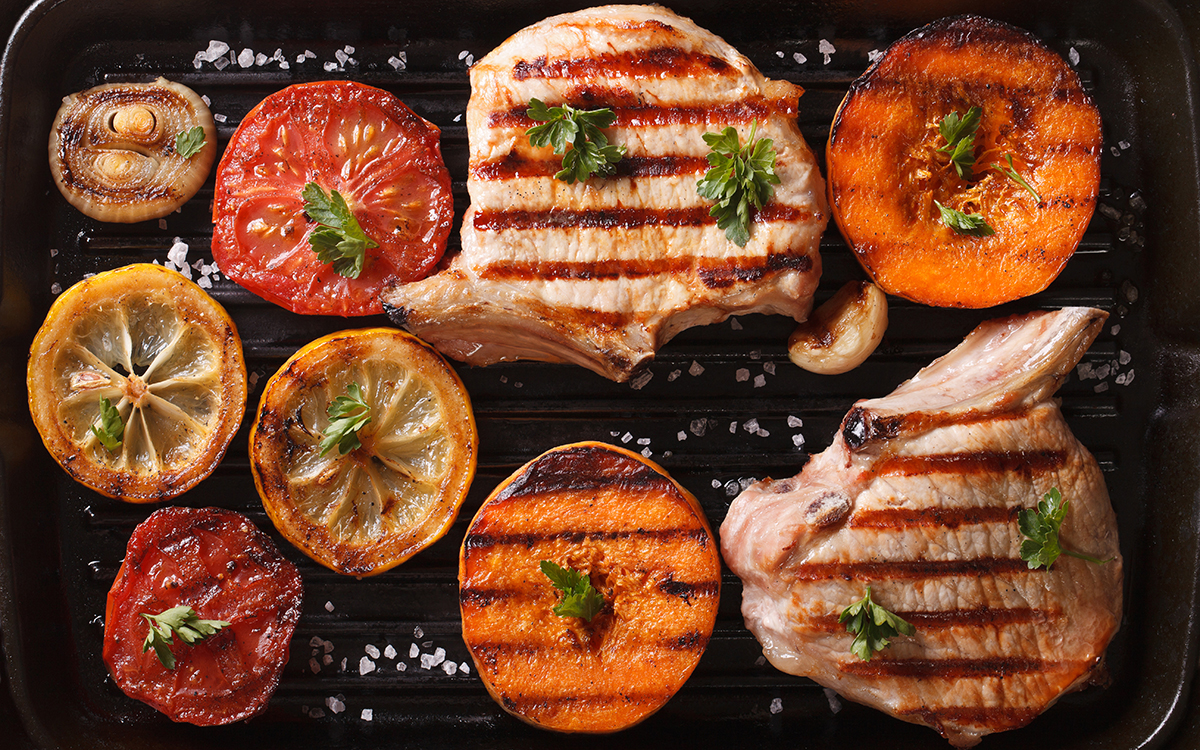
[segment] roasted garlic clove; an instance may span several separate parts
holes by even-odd
[[[806,370],[821,374],[839,374],[857,367],[873,352],[880,342],[887,327],[887,296],[874,284],[863,281],[852,281],[843,286],[833,297],[818,308],[806,322],[798,326],[789,339],[789,356],[793,363]]]
[[[55,119],[49,139],[50,168],[55,181],[65,198],[83,213],[101,221],[127,223],[163,217],[191,198],[207,178],[216,154],[216,131],[210,110],[193,90],[161,78],[150,84],[124,83],[103,85],[65,97]],[[204,142],[199,151],[187,158],[177,152],[177,137],[199,125],[204,131]]]

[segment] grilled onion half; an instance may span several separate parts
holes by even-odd
[[[164,217],[190,199],[205,181],[216,155],[216,131],[210,109],[193,90],[160,77],[150,84],[126,83],[106,84],[65,97],[55,119],[49,139],[49,154],[52,176],[66,200],[88,216],[101,221],[128,223]],[[199,126],[204,130],[204,141],[199,150],[187,158],[177,151],[177,136]]]

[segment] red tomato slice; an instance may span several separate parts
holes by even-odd
[[[287,661],[289,641],[301,612],[302,584],[298,570],[248,518],[232,511],[173,507],[157,511],[135,529],[107,601],[103,657],[116,683],[127,695],[147,703],[175,721],[203,725],[225,724],[253,716],[265,707]],[[206,639],[187,647],[176,634],[171,649],[177,660],[173,671],[162,666],[153,649],[143,653],[142,645],[150,627],[140,613],[156,614],[179,605],[189,605],[201,619],[226,621],[232,624]]]
[[[213,256],[223,273],[251,291],[296,313],[350,316],[382,313],[378,292],[393,278],[407,283],[428,276],[444,253],[453,217],[451,182],[440,153],[439,130],[386,91],[352,82],[318,82],[291,86],[267,97],[244,118],[227,147],[217,170],[214,216]],[[308,239],[317,225],[304,214],[301,192],[308,181],[319,185],[326,193],[338,190],[366,234],[381,247],[368,249],[365,267],[357,280],[341,276],[319,260]]]

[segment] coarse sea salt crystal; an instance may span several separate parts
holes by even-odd
[[[407,671],[407,665],[404,661],[399,661],[396,666],[397,671]]]
[[[285,60],[280,60],[279,65],[280,69],[285,70],[290,70],[290,64]]]
[[[230,60],[226,57],[221,57],[214,61],[214,67],[218,70],[222,70],[230,65]]]
[[[400,70],[404,68],[404,62],[395,56],[390,56],[387,61],[395,70]]]
[[[743,330],[742,324],[735,318],[730,318],[731,326],[731,330]]]
[[[353,54],[357,49],[353,46],[348,44],[344,46],[343,51],[349,54]]]
[[[199,287],[207,289],[212,289],[212,282],[209,276],[201,276],[196,282]]]
[[[633,438],[632,433],[627,432],[620,438],[622,443],[626,443],[630,442]]]
[[[414,626],[413,633],[413,637],[418,640],[424,637],[424,633],[423,629],[419,626]]]
[[[328,612],[333,612],[335,608],[331,601],[327,601],[324,606],[325,610]]]
[[[786,54],[782,51],[778,50],[775,53],[778,58],[783,58]]]
[[[652,452],[649,448],[645,448],[640,452],[643,457],[648,458],[652,456]]]
[[[376,670],[376,664],[367,656],[363,656],[360,660],[358,670],[360,675],[365,675]]]
[[[677,434],[677,441],[683,441],[687,439],[687,433],[684,431],[679,431]]]
[[[699,418],[691,421],[689,428],[690,432],[698,437],[703,437],[707,428],[707,420],[703,418]]]
[[[213,116],[214,121],[221,123],[225,123],[227,120],[227,116],[223,114],[218,113],[214,113]]]
[[[390,660],[396,659],[397,653],[396,649],[389,643],[385,648],[383,652],[384,657]]]
[[[651,438],[638,438],[636,442],[639,445],[645,446],[651,443]]]
[[[1080,54],[1075,47],[1072,46],[1069,50],[1068,57],[1069,61],[1072,66],[1077,66],[1080,61]]]
[[[250,48],[244,48],[238,56],[236,61],[240,67],[247,68],[253,65],[255,60],[255,53]]]
[[[751,433],[756,432],[759,428],[759,421],[755,418],[746,421],[743,425],[744,430]]]
[[[338,69],[337,63],[330,61],[328,61],[323,64],[324,71],[328,72],[332,72]]]
[[[796,434],[792,436],[792,441],[795,447],[800,448],[805,444],[805,437],[801,434]]]
[[[340,663],[339,670],[344,672],[346,670],[348,662],[348,657],[344,657]]]
[[[745,382],[749,380],[750,374],[748,368],[739,368],[735,373],[735,378],[737,382]]]
[[[467,57],[470,53],[469,54],[469,50],[462,50],[458,55],[458,60],[462,60]]]
[[[163,218],[158,219],[158,225],[160,230],[167,230],[167,221]]]
[[[341,50],[336,50],[334,55],[337,60],[339,65],[344,65],[349,58],[345,51]]]
[[[312,718],[317,719],[324,718],[325,714],[324,708],[315,707],[309,710],[308,715]]]
[[[766,383],[765,375],[756,375],[753,381],[754,388],[764,387]]]
[[[1110,385],[1106,382],[1098,383],[1094,388],[1094,392],[1101,393],[1107,391]]]
[[[693,360],[690,366],[688,371],[690,376],[698,376],[704,372],[705,368],[696,361]]]
[[[456,674],[458,670],[458,664],[452,661],[446,661],[441,665],[443,670],[446,674],[451,676]]]
[[[303,54],[303,58],[304,57],[308,59],[316,59],[316,54],[310,50],[306,49]]]
[[[711,480],[711,484],[714,489],[719,489],[722,485],[721,481],[718,479]]]
[[[740,491],[740,486],[737,480],[729,480],[724,486],[725,494],[729,497],[735,497]]]
[[[326,706],[335,714],[337,714],[345,711],[346,706],[342,699],[337,697],[331,696],[326,698]]]
[[[779,698],[774,698],[770,704],[769,710],[771,714],[777,714],[781,713],[783,709],[782,704],[782,700]]]
[[[836,49],[832,43],[825,39],[820,39],[818,46],[818,50],[824,57],[824,64],[827,65],[831,62],[831,55],[835,53]]]
[[[364,648],[365,653],[373,659],[378,659],[380,656],[380,652],[378,648],[372,644],[367,644]]]
[[[873,63],[881,57],[882,57],[883,53],[880,49],[874,49],[868,52],[868,60]]]
[[[655,374],[651,371],[645,371],[630,381],[630,387],[635,390],[639,390],[649,383]]]
[[[324,643],[323,639],[318,636],[313,636],[309,642],[309,646],[313,648],[318,648]]]
[[[737,425],[738,425],[737,421],[732,421],[729,426],[729,431],[731,434],[735,434],[737,429]]]
[[[306,58],[307,57],[303,54],[299,54],[296,59],[295,62],[299,64],[304,62]]]
[[[316,658],[309,658],[309,664],[310,670],[315,674],[320,672],[321,667],[319,663]]]
[[[803,64],[807,62],[806,56],[798,52],[794,52],[792,56],[793,60],[798,64]]]
[[[677,369],[669,373],[667,377],[667,382],[672,382],[680,377],[683,370]]]
[[[367,708],[362,709],[360,716],[361,720],[369,722],[373,721],[373,709]]]
[[[420,655],[420,651],[418,646],[416,643],[412,643],[409,650],[409,658],[416,658]]]
[[[466,674],[470,674],[471,670],[469,666],[466,662],[459,663],[459,670]]]
[[[333,656],[327,654],[322,657],[322,664],[326,666],[330,665],[333,660]]]
[[[787,423],[788,427],[794,428],[803,427],[803,420],[793,415],[789,415],[787,418]]]
[[[1127,351],[1121,350],[1119,353],[1118,358],[1121,365],[1127,365],[1131,360],[1131,355]]]
[[[258,53],[255,55],[254,64],[257,66],[261,66],[266,64],[270,59],[265,53]]]

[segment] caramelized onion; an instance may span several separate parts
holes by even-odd
[[[190,199],[204,182],[215,158],[216,132],[210,110],[193,90],[161,78],[150,84],[124,83],[103,85],[65,97],[51,131],[49,143],[50,164],[53,177],[64,197],[84,214],[102,221],[127,223],[163,217]],[[176,152],[176,136],[197,126],[204,128],[205,144],[193,156],[186,158]]]

